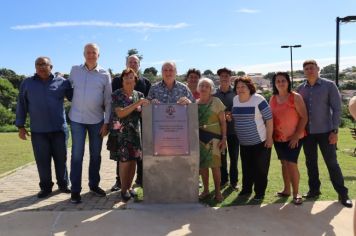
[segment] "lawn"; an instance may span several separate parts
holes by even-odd
[[[18,133],[0,133],[0,164],[1,162],[0,169],[0,175],[4,174],[4,173],[15,169],[26,164],[34,161],[31,142],[30,139],[25,141],[18,138]]]
[[[2,163],[0,166],[0,175],[7,172],[34,161],[33,157],[31,144],[30,140],[24,141],[19,139],[16,133],[0,133],[0,162]],[[356,196],[356,157],[351,156],[356,144],[356,140],[352,139],[349,129],[344,128],[340,130],[338,148],[338,159],[345,178],[345,184],[349,189],[349,196],[354,199]],[[287,199],[279,199],[274,196],[276,192],[282,189],[283,185],[280,164],[273,149],[269,174],[269,181],[265,198],[262,203],[288,202],[291,201],[291,197]],[[326,167],[321,155],[319,155],[320,179],[322,184],[321,189],[322,195],[320,195],[319,200],[337,200],[337,195],[331,184]],[[242,199],[237,197],[238,192],[227,187],[222,190],[225,199],[221,204],[217,204],[213,199],[213,192],[211,194],[211,198],[202,202],[212,206],[227,206],[234,205],[257,204],[249,199]],[[305,164],[305,158],[302,150],[299,159],[299,168],[301,177],[300,184],[300,192],[303,193],[308,191],[307,180],[307,176]],[[142,201],[142,189],[138,189],[139,196],[135,201]],[[241,180],[241,173],[240,158],[239,161],[239,180]],[[210,178],[210,190],[213,191],[213,181]]]

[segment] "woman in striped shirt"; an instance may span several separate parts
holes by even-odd
[[[271,149],[273,142],[272,136],[273,128],[272,114],[269,106],[264,97],[256,93],[256,89],[251,79],[247,77],[242,77],[235,80],[234,89],[238,95],[234,97],[233,103],[232,114],[235,126],[235,131],[240,142],[240,152],[243,178],[242,183],[242,189],[239,196],[247,196],[251,195],[253,185],[255,194],[253,199],[260,202],[264,197],[268,180],[267,178],[269,169],[271,153]]]

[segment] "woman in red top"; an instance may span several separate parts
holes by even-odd
[[[275,149],[282,165],[282,172],[284,183],[284,188],[282,192],[277,192],[277,196],[282,197],[288,197],[291,193],[291,184],[293,191],[293,203],[297,205],[302,204],[302,197],[298,194],[299,182],[299,172],[297,162],[299,154],[301,149],[303,138],[305,135],[305,127],[307,123],[307,111],[302,97],[297,93],[291,91],[291,82],[288,74],[284,72],[277,72],[272,79],[273,91],[273,95],[270,100],[270,106],[272,111],[274,126],[273,137]]]

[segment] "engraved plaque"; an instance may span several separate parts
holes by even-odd
[[[153,133],[153,151],[154,156],[179,156],[190,155],[189,151],[188,122],[187,105],[169,104],[154,104],[152,109],[153,115],[152,127]]]

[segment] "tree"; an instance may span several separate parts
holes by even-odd
[[[157,69],[153,67],[148,67],[150,68],[146,68],[144,71],[145,76],[146,75],[151,74],[155,76],[157,76],[158,70]]]
[[[9,81],[10,81],[14,88],[20,89],[19,88],[21,83],[25,77],[26,76],[20,75],[18,75],[13,71],[9,69],[3,68],[1,69],[0,70],[0,77],[1,77]]]
[[[0,105],[0,127],[3,126],[13,124],[15,119],[15,114],[10,111],[10,110],[6,108],[1,104]]]
[[[245,76],[247,74],[243,71],[238,71],[237,74],[237,76]]]
[[[13,86],[10,81],[6,80],[7,79],[0,78],[0,104],[4,106],[6,108],[14,111],[15,109],[16,100],[18,95],[18,90],[16,90]]]
[[[275,72],[268,72],[265,76],[264,74],[264,79],[266,79],[272,82],[272,79],[275,74]]]
[[[208,69],[204,71],[203,74],[203,75],[207,76],[211,75],[215,75],[214,74],[210,69]]]
[[[131,56],[132,55],[136,55],[140,60],[140,62],[143,58],[143,56],[141,55],[139,55],[139,53],[137,49],[135,48],[131,49],[129,49],[127,53],[128,54],[127,57]]]
[[[336,66],[335,64],[331,64],[324,67],[320,70],[320,75],[321,77],[329,79],[335,81],[336,79]],[[340,73],[339,75],[339,79],[341,80],[345,78],[345,73]]]

